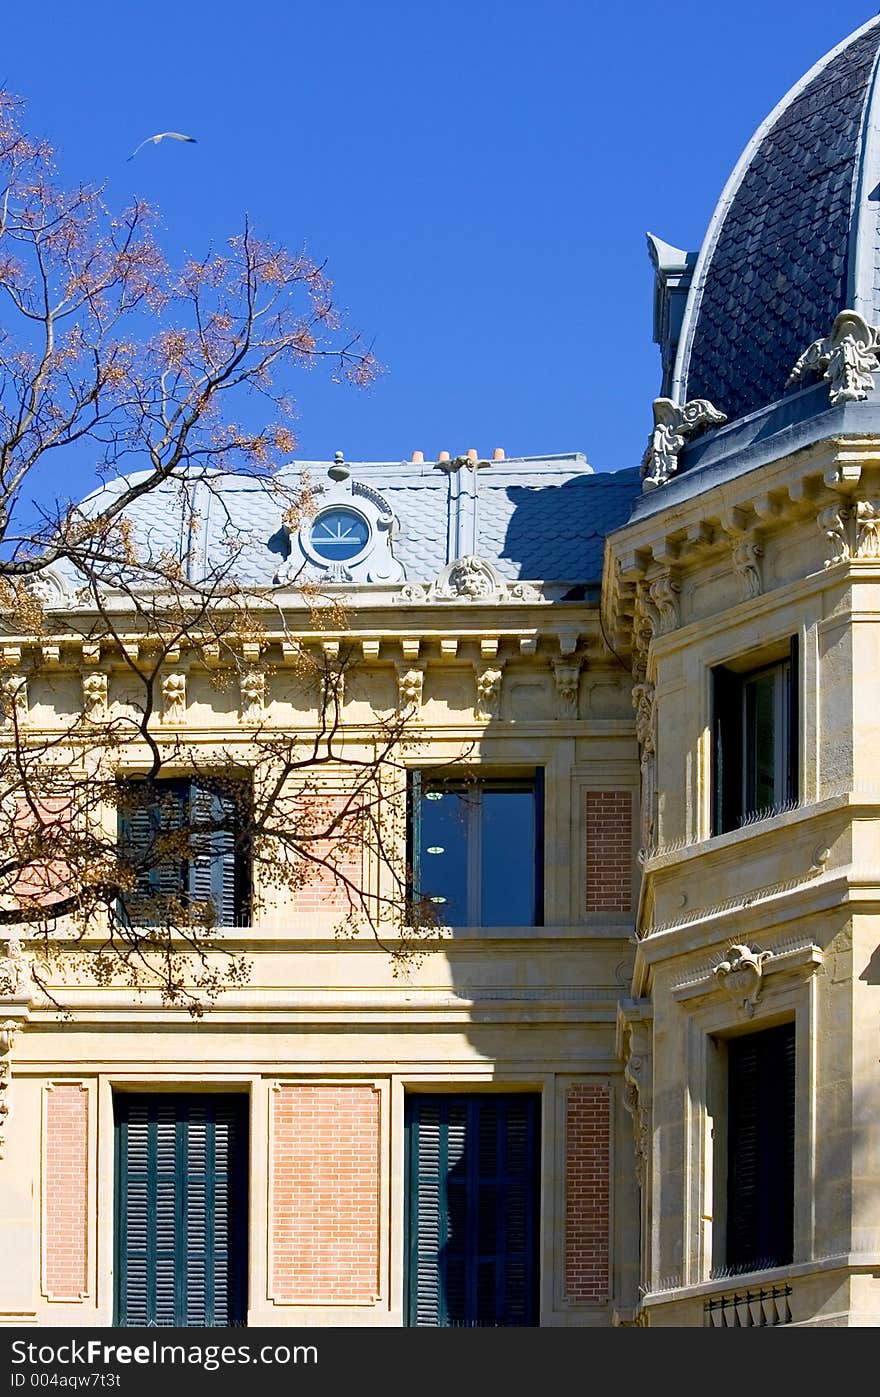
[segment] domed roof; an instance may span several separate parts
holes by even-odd
[[[755,134],[736,167],[718,203],[694,271],[680,335],[673,384],[673,397],[680,403],[705,397],[733,421],[782,397],[794,365],[811,342],[830,334],[836,315],[844,308],[854,309],[871,324],[880,321],[880,102],[877,77],[880,31],[880,16],[873,18],[822,59],[785,97]]]

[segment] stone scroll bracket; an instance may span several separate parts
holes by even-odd
[[[800,357],[792,370],[787,386],[797,384],[810,374],[818,375],[829,384],[829,397],[832,405],[865,400],[875,387],[874,375],[880,356],[880,329],[867,323],[863,317],[853,310],[845,309],[836,317],[830,334],[811,343]]]
[[[653,404],[654,425],[642,463],[641,469],[644,491],[654,489],[667,483],[678,471],[678,457],[689,439],[713,427],[719,426],[727,421],[727,416],[706,399],[694,399],[680,406],[668,398],[657,398]]]

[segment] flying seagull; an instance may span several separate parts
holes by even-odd
[[[191,136],[172,131],[167,131],[144,139],[126,160],[132,160],[142,147],[151,142],[156,144],[168,138],[180,141],[195,143],[197,139]]]

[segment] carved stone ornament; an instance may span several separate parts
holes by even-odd
[[[99,671],[93,671],[82,675],[82,695],[84,716],[88,721],[96,723],[104,722],[108,715],[108,675]]]
[[[641,468],[644,491],[666,484],[678,472],[678,457],[688,439],[712,427],[719,426],[728,420],[726,415],[718,410],[706,399],[694,399],[681,406],[666,398],[657,398],[653,404],[654,425]]]
[[[855,551],[857,557],[877,560],[880,556],[880,500],[858,500],[855,507],[856,543]]]
[[[851,516],[851,508],[842,504],[834,504],[820,511],[817,516],[817,524],[826,537],[830,546],[824,566],[827,568],[849,559],[852,554],[849,525]]]
[[[14,672],[5,676],[2,681],[2,725],[7,728],[23,725],[27,721],[28,707],[27,678],[22,672]]]
[[[497,716],[501,692],[503,669],[497,662],[492,664],[475,664],[476,692],[475,718],[486,720]]]
[[[398,667],[398,706],[401,711],[421,708],[424,678],[424,670],[420,667],[403,664]]]
[[[880,499],[863,499],[844,503],[835,503],[818,512],[817,524],[828,540],[829,548],[825,563],[826,568],[854,558],[872,561],[880,560]]]
[[[186,698],[186,674],[179,672],[174,672],[163,676],[161,685],[163,705],[162,720],[167,723],[181,723],[185,720]]]
[[[266,685],[266,675],[260,671],[255,669],[250,669],[243,674],[240,680],[241,708],[241,718],[243,722],[258,722],[262,719],[265,709]]]
[[[422,584],[406,584],[398,594],[401,602],[419,603],[450,602],[534,602],[543,600],[539,590],[525,582],[510,583],[502,577],[491,563],[472,554],[455,560],[446,567],[433,582],[426,586]]]
[[[30,1000],[35,990],[32,969],[34,960],[33,956],[23,952],[20,941],[16,938],[9,938],[5,955],[0,956],[0,1000]]]
[[[664,573],[649,584],[649,595],[656,617],[655,628],[656,634],[663,635],[677,628],[680,623],[679,600],[682,585],[672,573]]]
[[[632,1117],[636,1159],[636,1175],[641,1190],[646,1188],[650,1150],[652,1084],[652,1040],[650,1024],[635,1023],[627,1027],[623,1101],[625,1109]]]
[[[4,1158],[6,1125],[9,1109],[9,1090],[11,1083],[11,1052],[15,1030],[20,1026],[18,1020],[0,1020],[0,1159]]]
[[[789,385],[799,382],[809,373],[820,374],[830,384],[829,396],[832,404],[864,400],[874,388],[873,372],[877,369],[880,352],[880,329],[870,325],[854,310],[843,310],[836,318],[830,335],[813,342],[798,359],[788,380]]]
[[[577,718],[581,668],[583,663],[583,657],[552,659],[558,711],[561,717]]]
[[[636,736],[640,747],[641,805],[640,844],[643,849],[651,848],[655,841],[656,813],[656,767],[655,690],[652,684],[643,681],[633,687],[632,700],[636,715]]]
[[[757,952],[742,944],[733,944],[728,949],[726,958],[715,967],[713,973],[724,990],[738,1003],[745,1014],[751,1018],[761,990],[764,963],[774,954],[768,950]]]
[[[753,533],[730,534],[732,549],[732,563],[740,585],[742,600],[751,600],[761,595],[763,588],[761,566],[764,550],[761,539]]]

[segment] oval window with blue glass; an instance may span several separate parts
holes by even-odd
[[[369,541],[370,529],[365,518],[355,511],[342,506],[336,506],[322,512],[313,522],[310,537],[311,547],[318,556],[332,562],[349,561],[363,551]]]

